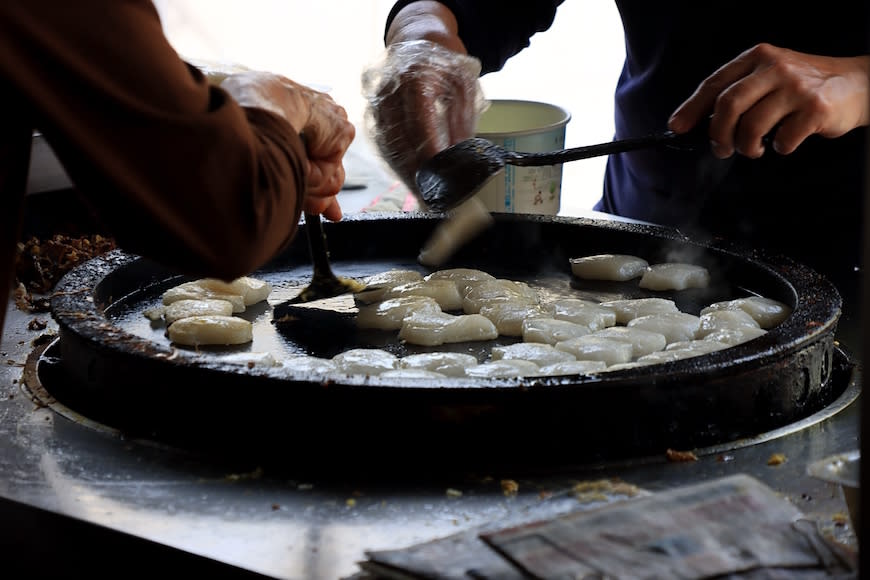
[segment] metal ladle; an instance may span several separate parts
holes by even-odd
[[[337,296],[347,293],[359,292],[367,288],[364,283],[349,278],[339,277],[334,274],[330,265],[325,235],[320,215],[305,212],[305,228],[311,257],[313,264],[313,274],[310,283],[297,295],[286,303],[289,304],[299,304]]]
[[[423,164],[416,174],[416,182],[423,200],[432,211],[443,212],[452,209],[476,193],[507,164],[518,166],[542,166],[647,148],[664,146],[681,149],[693,149],[709,142],[707,134],[708,123],[700,123],[689,132],[679,134],[671,131],[660,132],[641,137],[614,141],[600,144],[539,153],[510,151],[483,138],[473,138],[462,141],[441,151]]]
[[[286,304],[299,304],[337,296],[347,293],[359,292],[365,289],[366,285],[356,280],[336,276],[333,272],[329,260],[329,255],[326,243],[326,238],[320,215],[304,211],[306,234],[313,266],[312,279],[308,285]],[[307,150],[307,140],[305,134],[300,132],[299,136]]]

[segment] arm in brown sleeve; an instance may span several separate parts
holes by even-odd
[[[220,89],[209,85],[199,71],[186,65],[169,45],[150,0],[101,1],[26,0],[0,3],[0,84],[27,103],[25,111],[3,111],[3,115],[29,115],[48,140],[76,186],[124,248],[194,275],[233,277],[253,271],[276,254],[294,235],[301,211],[305,182],[306,155],[303,145],[285,119],[260,109],[243,109]]]

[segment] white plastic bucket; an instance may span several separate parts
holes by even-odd
[[[492,100],[490,106],[479,119],[477,135],[510,150],[532,152],[541,152],[563,149],[565,145],[566,126],[571,116],[567,110],[553,104],[516,100]],[[557,215],[560,209],[562,164],[537,167],[518,167],[507,165],[504,171],[493,178],[476,195],[491,212]]]

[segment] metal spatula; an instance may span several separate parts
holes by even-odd
[[[330,265],[325,233],[324,232],[320,215],[305,212],[305,228],[311,257],[313,264],[313,273],[311,281],[299,294],[286,303],[291,304],[298,304],[337,296],[347,293],[355,293],[366,289],[366,285],[361,282],[349,278],[339,277],[334,274]]]

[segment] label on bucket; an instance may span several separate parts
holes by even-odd
[[[557,215],[560,209],[560,201],[562,174],[562,166],[520,167],[507,165],[502,173],[498,174],[476,195],[488,209],[495,212]],[[523,150],[508,141],[515,141],[509,138],[503,146],[513,150]],[[553,144],[553,149],[564,148],[564,144]]]
[[[561,167],[550,166],[522,168],[509,166],[510,180],[506,176],[504,208],[505,212],[544,214],[553,215],[558,214],[560,207],[561,173]]]
[[[490,108],[481,117],[478,135],[509,150],[528,152],[543,152],[563,149],[565,144],[565,128],[570,116],[565,110],[550,104],[521,101],[492,101]],[[562,164],[537,167],[520,167],[509,165],[486,184],[476,196],[492,212],[556,215],[560,209],[562,174]]]

